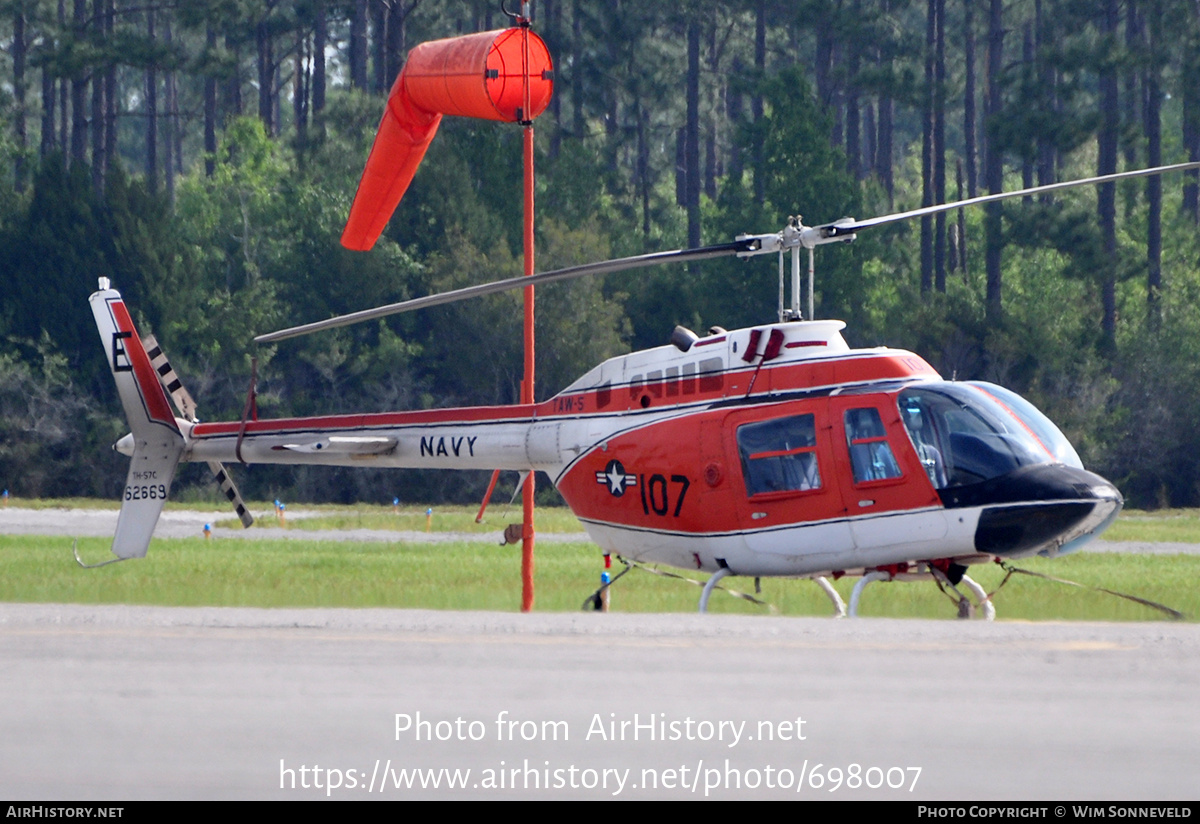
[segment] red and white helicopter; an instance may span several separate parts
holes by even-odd
[[[677,327],[669,345],[608,359],[542,403],[266,420],[248,414],[239,421],[204,423],[153,339],[141,340],[122,298],[104,279],[89,300],[132,432],[116,445],[132,459],[112,551],[117,560],[144,556],[180,460],[209,462],[245,521],[244,507],[221,462],[537,471],[547,473],[590,536],[607,554],[712,573],[700,599],[702,612],[717,581],[727,576],[815,578],[844,615],[845,607],[825,576],[863,575],[851,596],[851,616],[866,582],[919,575],[970,588],[988,618],[994,613],[984,591],[964,573],[972,564],[1073,551],[1111,525],[1123,503],[1116,486],[1084,468],[1073,447],[1051,421],[1018,394],[986,382],[944,380],[920,355],[891,348],[851,349],[841,335],[842,321],[800,319],[800,251],[809,251],[809,298],[814,247],[853,239],[856,231],[940,211],[1053,189],[1200,166],[1194,162],[994,195],[867,220],[846,219],[812,228],[794,219],[779,233],[738,237],[732,244],[641,256],[534,275],[535,284],[671,261],[768,254],[779,256],[780,314],[777,322],[735,331],[713,328],[701,336]],[[259,337],[267,341],[400,311],[531,284],[525,276],[432,296]],[[783,308],[784,258],[791,253],[791,306]]]
[[[780,259],[778,322],[732,332],[714,328],[702,336],[677,327],[669,345],[609,359],[542,404],[532,399],[532,302],[526,302],[526,378],[522,405],[265,420],[254,414],[253,386],[241,421],[201,424],[193,402],[152,337],[142,341],[120,296],[103,278],[90,303],[132,432],[116,445],[132,458],[110,562],[144,556],[180,461],[207,461],[246,525],[251,520],[222,462],[538,471],[546,473],[601,549],[630,559],[712,572],[699,601],[702,612],[716,583],[727,575],[809,577],[821,584],[842,615],[847,609],[825,576],[862,575],[851,596],[852,616],[865,583],[917,574],[971,590],[988,618],[995,613],[985,592],[964,573],[971,564],[1072,551],[1112,523],[1123,503],[1116,487],[1084,469],[1071,445],[1049,419],[1016,394],[988,383],[944,381],[924,359],[905,350],[848,348],[837,320],[813,320],[813,252],[816,246],[853,240],[862,229],[1001,199],[1200,166],[1183,164],[995,194],[862,221],[849,218],[809,228],[795,218],[779,233],[739,236],[732,244],[644,255],[533,275],[533,122],[553,93],[553,64],[544,42],[531,31],[528,1],[510,28],[420,44],[411,51],[391,93],[342,241],[351,249],[370,249],[395,209],[446,113],[524,125],[526,276],[457,290],[257,337],[260,343],[507,289],[675,261],[774,254]],[[800,313],[800,250],[808,250],[808,314]],[[784,259],[791,254],[791,307],[784,307]],[[525,553],[532,558],[532,507],[526,500]]]

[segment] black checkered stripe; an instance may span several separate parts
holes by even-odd
[[[197,419],[196,414],[197,404],[182,383],[153,335],[147,335],[143,340],[143,344],[148,356],[164,387],[171,397],[182,417],[194,423]]]
[[[249,512],[232,479],[225,468],[221,463],[209,461],[208,465],[215,477],[222,491],[233,506],[244,528],[249,528],[254,522],[253,516]]]

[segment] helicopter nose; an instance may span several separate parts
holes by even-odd
[[[1022,468],[979,484],[941,490],[947,508],[982,506],[975,534],[976,551],[1002,557],[1017,558],[1036,554],[1052,557],[1074,551],[1111,525],[1123,506],[1123,498],[1115,486],[1100,476],[1085,470],[1060,464],[1043,464]]]

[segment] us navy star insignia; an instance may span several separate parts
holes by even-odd
[[[604,471],[595,472],[597,483],[606,485],[610,494],[617,498],[623,496],[627,487],[636,486],[637,479],[635,474],[627,474],[624,467],[620,461],[614,459],[608,462]]]

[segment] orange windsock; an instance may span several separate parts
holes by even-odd
[[[422,43],[413,49],[394,84],[343,233],[342,244],[350,249],[364,251],[372,248],[412,180],[444,114],[511,122],[531,121],[547,107],[552,91],[552,62],[545,42],[528,28],[520,27]]]

